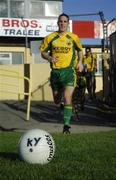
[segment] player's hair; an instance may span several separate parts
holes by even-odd
[[[68,19],[69,22],[69,16],[67,14],[63,13],[61,14],[60,14],[58,18],[58,23],[60,19],[63,15],[64,16]]]

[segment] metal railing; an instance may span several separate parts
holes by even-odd
[[[2,81],[4,82],[0,82],[0,93],[4,93],[17,94],[18,96],[18,101],[20,101],[20,99],[21,95],[26,96],[24,95],[28,96],[27,103],[27,111],[26,120],[29,120],[30,118],[30,110],[31,94],[31,84],[30,79],[24,76],[20,76],[19,73],[19,72],[11,70],[4,69],[0,69],[0,76],[2,77]],[[28,92],[25,92],[21,87],[21,80],[25,81],[25,79],[28,83],[28,88],[29,86]],[[11,88],[9,91],[9,87]],[[17,80],[14,82],[12,81]],[[4,76],[4,80],[3,78]],[[5,86],[5,90],[4,88]]]

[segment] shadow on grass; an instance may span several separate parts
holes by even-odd
[[[0,127],[0,131],[5,131],[9,132],[19,130],[16,128],[11,128],[7,129],[9,128],[5,128],[1,126]]]
[[[2,158],[12,160],[10,161],[20,160],[18,153],[10,152],[0,152],[0,157]]]

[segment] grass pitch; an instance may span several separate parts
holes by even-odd
[[[56,147],[55,156],[51,162],[45,165],[33,164],[29,164],[20,160],[18,155],[17,148],[18,142],[22,134],[18,132],[0,132],[0,180],[27,180],[25,179],[32,180],[116,180],[116,131],[94,133],[74,134],[67,135],[61,134],[51,134],[55,141]]]

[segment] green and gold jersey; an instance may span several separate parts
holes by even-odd
[[[85,64],[87,65],[87,69],[90,71],[93,71],[95,66],[96,55],[94,54],[93,54],[89,56],[88,57],[84,56],[84,61],[83,59],[84,63]]]
[[[40,51],[50,52],[50,55],[58,58],[58,61],[53,63],[52,64],[52,68],[60,69],[61,68],[65,68],[70,66],[74,66],[75,56],[75,48],[78,52],[78,50],[82,50],[82,45],[80,41],[80,40],[77,35],[70,33],[72,32],[67,32],[63,34],[56,32],[54,32],[49,35],[45,37],[40,46]]]

